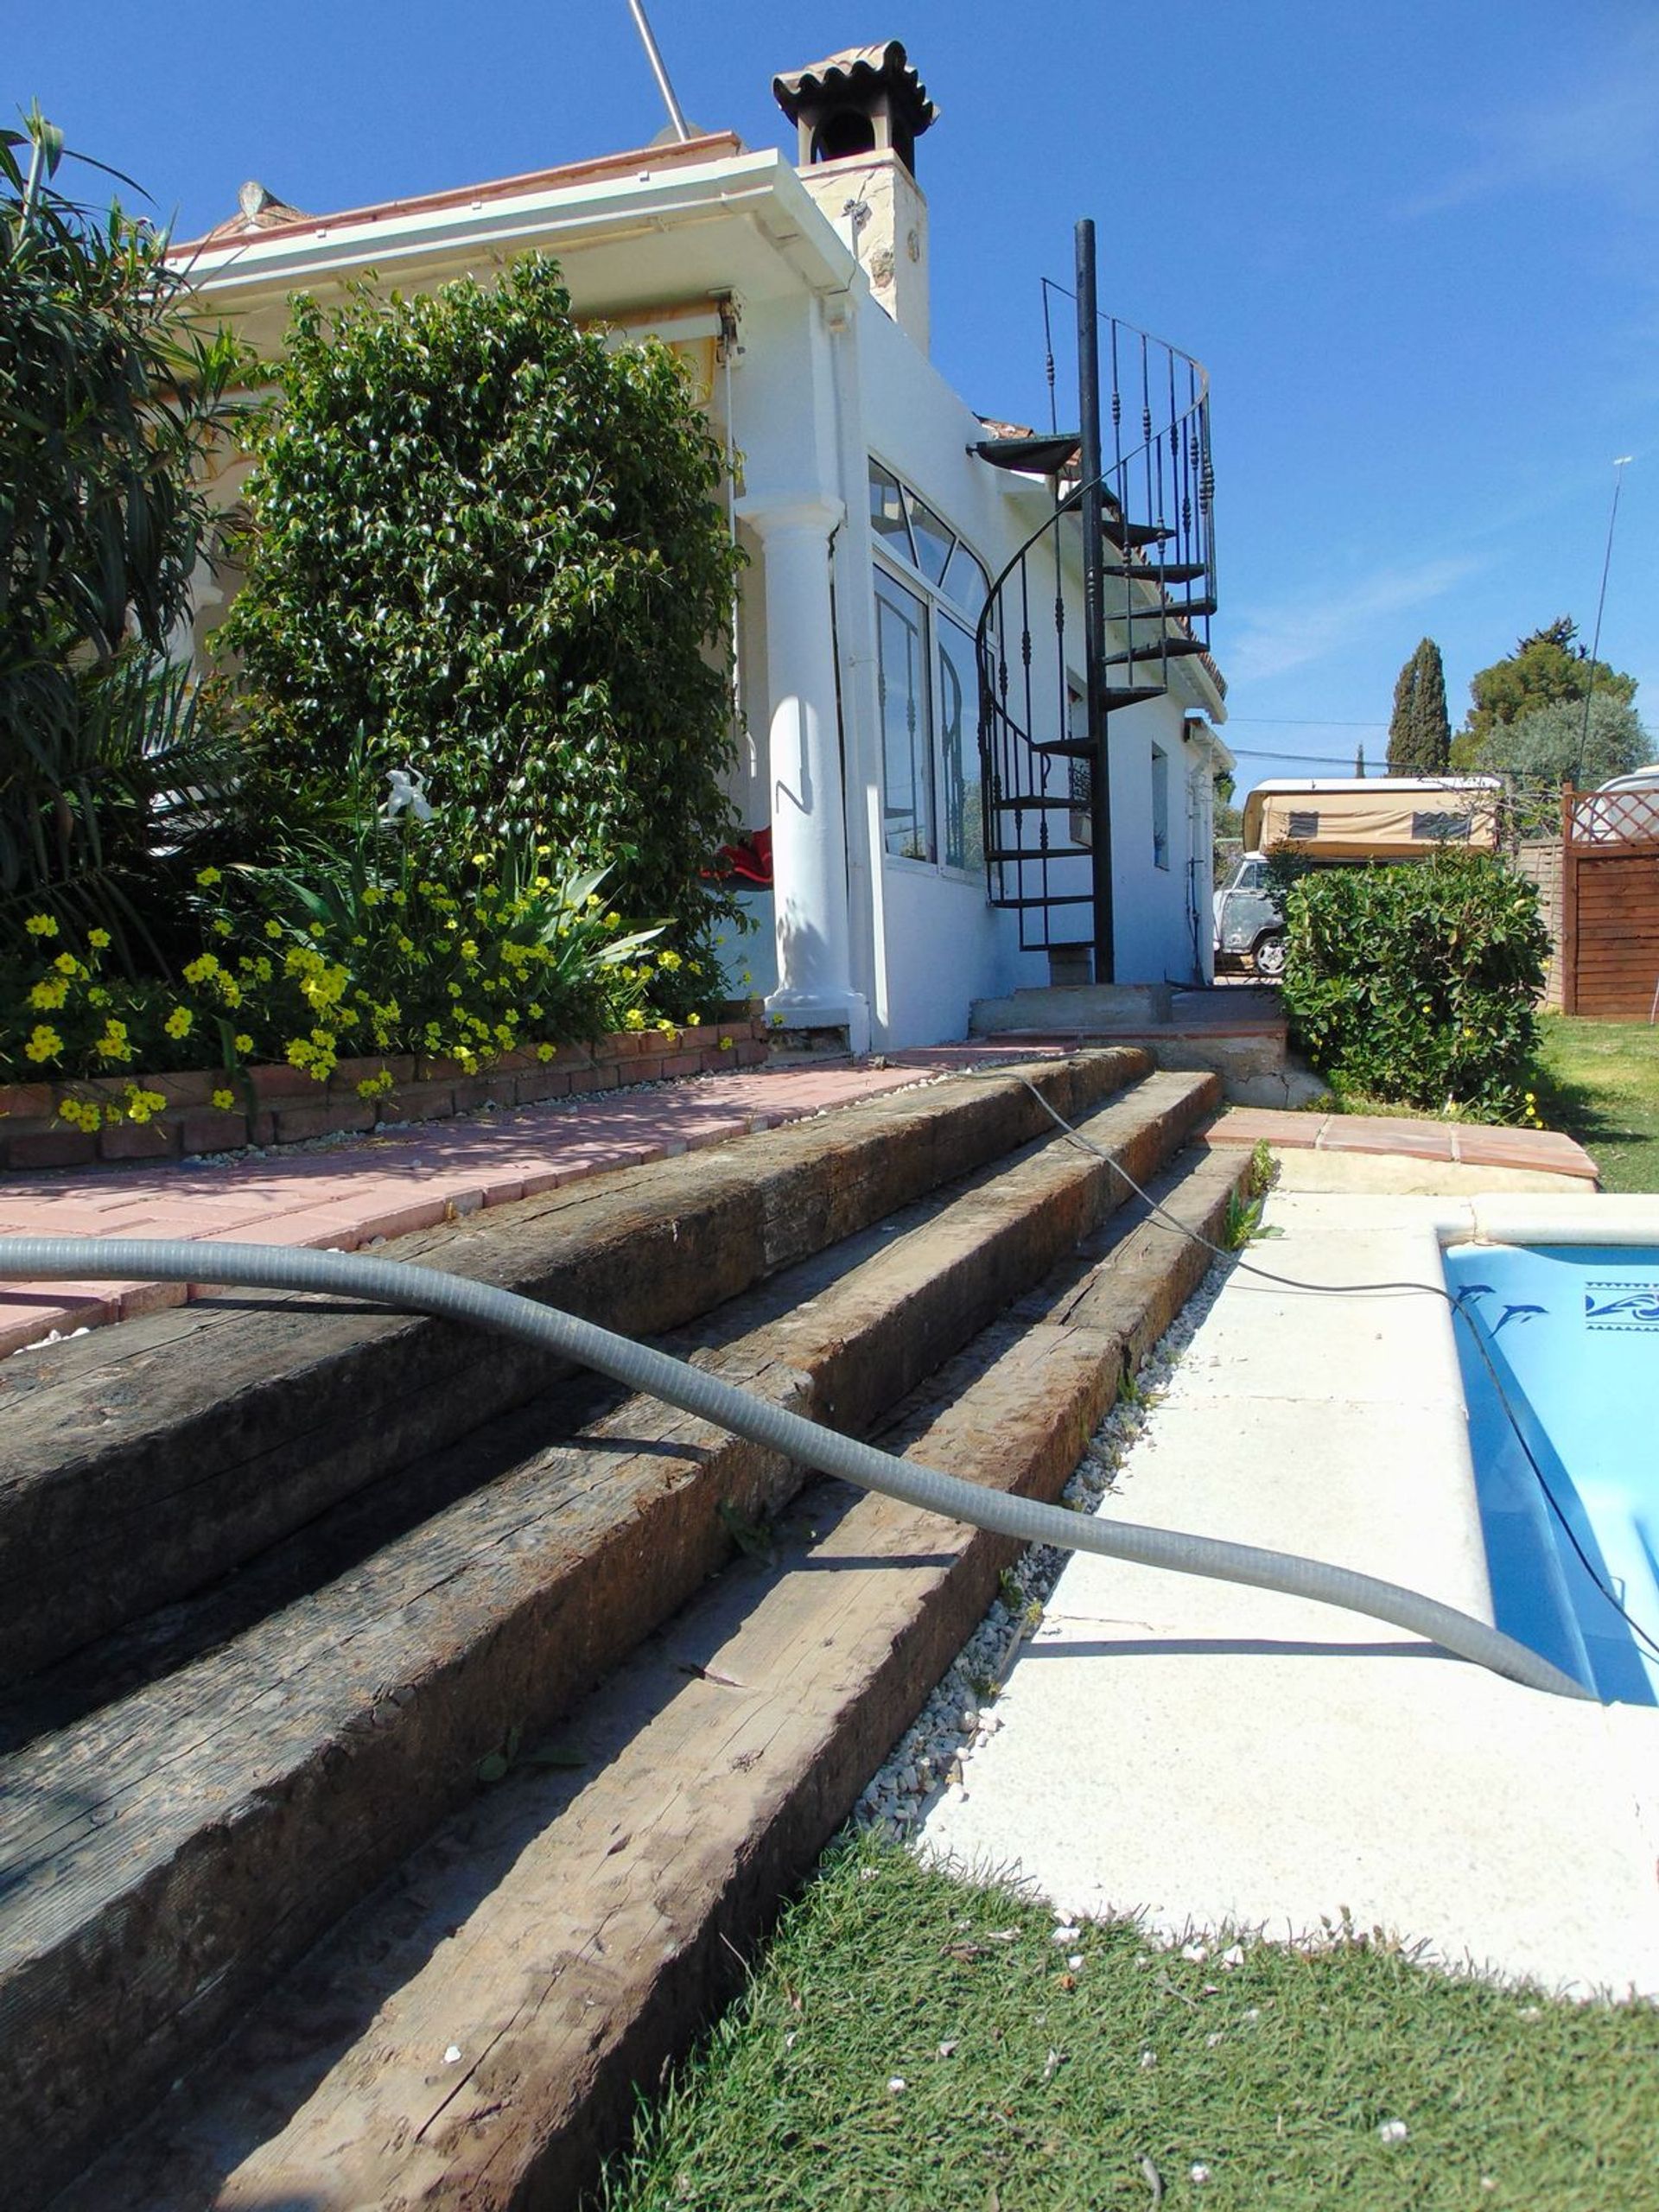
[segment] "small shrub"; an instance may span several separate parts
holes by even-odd
[[[509,846],[457,862],[412,832],[395,844],[365,835],[345,854],[318,853],[289,868],[200,869],[191,903],[201,950],[172,982],[128,980],[117,969],[108,931],[71,932],[45,911],[27,918],[19,942],[0,954],[0,1080],[64,1080],[287,1062],[324,1083],[341,1058],[413,1054],[477,1069],[510,1052],[543,1052],[615,1029],[677,1028],[677,1007],[700,980],[653,927],[631,930],[607,903],[602,873],[551,875],[549,848]]]
[[[1486,855],[1447,851],[1425,861],[1399,867],[1335,869],[1301,874],[1287,890],[1287,959],[1282,995],[1294,1039],[1339,1096],[1357,1092],[1425,1109],[1505,1122],[1537,1121],[1531,1090],[1538,1033],[1533,1006],[1542,986],[1548,939],[1534,887]]]

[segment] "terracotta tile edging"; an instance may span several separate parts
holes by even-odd
[[[544,1059],[533,1048],[501,1055],[470,1073],[452,1063],[391,1055],[340,1060],[324,1085],[287,1065],[258,1065],[239,1071],[0,1084],[0,1172],[79,1168],[296,1143],[324,1135],[370,1132],[389,1122],[454,1118],[488,1103],[510,1106],[729,1065],[756,1066],[768,1058],[766,1024],[758,1018],[685,1027],[673,1032],[620,1031],[584,1044],[559,1046]],[[124,1117],[89,1133],[62,1121],[58,1108],[67,1099],[123,1104],[129,1083],[162,1096],[165,1104],[143,1122]],[[365,1101],[356,1086],[387,1072],[393,1077],[391,1090]],[[231,1090],[238,1100],[229,1109],[211,1103],[215,1090]]]

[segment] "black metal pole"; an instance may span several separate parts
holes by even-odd
[[[1081,219],[1075,229],[1079,376],[1080,466],[1084,492],[1082,500],[1085,699],[1090,767],[1090,820],[1095,982],[1109,983],[1116,980],[1111,855],[1111,813],[1105,674],[1104,565],[1095,226],[1091,219]]]

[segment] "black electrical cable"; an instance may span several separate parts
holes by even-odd
[[[1313,1294],[1370,1294],[1398,1292],[1439,1296],[1465,1324],[1484,1365],[1503,1411],[1534,1477],[1590,1580],[1611,1608],[1653,1656],[1659,1659],[1659,1641],[1628,1611],[1592,1564],[1533,1452],[1475,1317],[1444,1286],[1410,1281],[1318,1284],[1306,1282],[1262,1268],[1217,1245],[1152,1198],[1113,1155],[1072,1127],[1030,1079],[1010,1067],[972,1071],[982,1076],[1010,1076],[1025,1085],[1067,1138],[1109,1166],[1157,1218],[1219,1259],[1226,1260],[1238,1269],[1271,1283]]]

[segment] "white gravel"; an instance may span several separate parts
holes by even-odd
[[[944,1794],[965,1799],[972,1786],[972,1758],[1003,1726],[995,1705],[1021,1640],[1043,1632],[1046,1605],[1071,1554],[1055,1547],[1031,1547],[1001,1578],[1001,1594],[884,1766],[868,1783],[851,1815],[854,1828],[875,1831],[891,1840],[907,1840],[918,1831],[931,1805]],[[1129,1450],[1146,1432],[1153,1408],[1232,1269],[1229,1260],[1217,1262],[1093,1436],[1062,1493],[1065,1503],[1088,1514],[1119,1486],[1120,1473]],[[1076,1929],[1060,1929],[1054,1939],[1076,1938]]]

